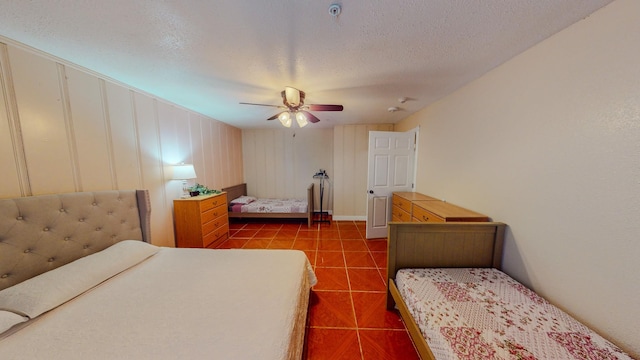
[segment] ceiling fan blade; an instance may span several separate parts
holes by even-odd
[[[318,104],[310,104],[308,105],[307,105],[310,111],[343,111],[343,105],[338,105]]]
[[[320,121],[317,117],[307,111],[304,111],[300,110],[300,112],[304,113],[308,120],[309,121],[312,123],[316,123]]]
[[[240,102],[239,104],[247,105],[264,106],[268,107],[285,108],[281,105],[276,105],[262,104],[252,103]]]
[[[274,120],[278,118],[282,113],[282,112],[279,113],[267,119],[268,120]]]

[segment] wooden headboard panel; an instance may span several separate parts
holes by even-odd
[[[139,240],[150,242],[150,203],[148,190],[132,190],[120,191],[105,191],[70,193],[51,195],[34,196],[0,200],[0,290],[104,249],[122,240]]]
[[[388,238],[388,279],[395,279],[395,275],[398,270],[404,268],[471,267],[491,267],[500,269],[501,265],[504,236],[506,224],[494,222],[475,223],[410,223],[390,222]]]
[[[247,192],[247,187],[246,183],[241,183],[243,184],[240,184],[225,188],[222,189],[222,191],[227,192],[227,209],[230,205],[232,200],[244,195],[248,195]]]

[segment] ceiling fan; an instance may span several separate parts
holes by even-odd
[[[240,104],[251,105],[274,107],[285,110],[267,119],[268,120],[273,120],[277,119],[286,127],[291,127],[294,117],[300,127],[306,126],[309,122],[316,123],[320,121],[317,117],[308,111],[343,111],[343,105],[310,104],[304,105],[305,96],[305,92],[292,87],[286,87],[281,93],[284,105],[274,105],[240,102]]]

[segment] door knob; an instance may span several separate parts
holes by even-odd
[[[368,193],[370,194],[374,194],[374,191],[373,190],[369,190]]]

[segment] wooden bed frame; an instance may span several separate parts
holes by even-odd
[[[230,218],[267,218],[290,219],[307,219],[308,227],[312,227],[314,212],[314,185],[312,182],[307,189],[307,196],[308,208],[306,213],[246,213],[228,212]],[[228,209],[232,200],[244,195],[248,195],[247,190],[246,183],[230,186],[221,190],[227,192],[227,207]]]
[[[398,290],[394,281],[397,271],[404,268],[416,268],[471,267],[480,268],[484,267],[500,269],[501,263],[505,228],[506,224],[493,222],[481,223],[408,223],[390,222],[388,234],[388,274],[387,309],[392,310],[396,305],[419,354],[422,359],[436,360],[434,356],[415,321],[411,315]]]

